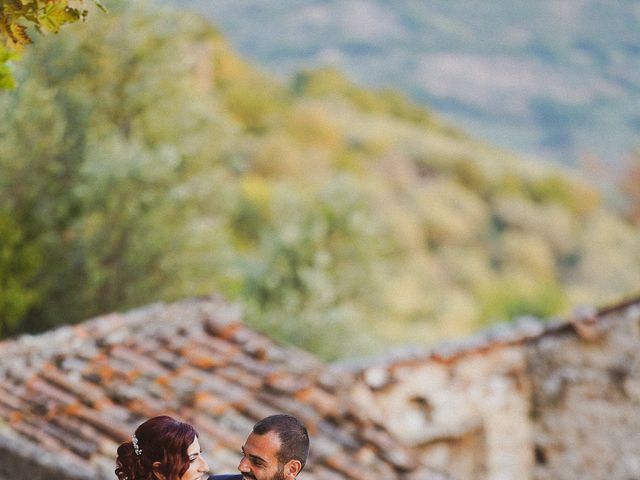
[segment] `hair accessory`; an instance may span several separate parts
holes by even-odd
[[[142,450],[139,446],[137,436],[136,438],[135,433],[132,437],[132,442],[135,453],[137,456],[141,456],[142,454]]]

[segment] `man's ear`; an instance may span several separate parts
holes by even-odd
[[[152,464],[152,470],[155,477],[159,480],[165,480],[165,475],[160,472],[161,466],[162,468],[162,463],[158,461],[157,461]]]
[[[286,463],[284,469],[284,474],[287,479],[294,479],[300,472],[302,468],[302,464],[299,460],[293,459]]]

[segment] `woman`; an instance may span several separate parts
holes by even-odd
[[[124,442],[118,447],[115,473],[119,480],[207,480],[208,476],[209,466],[202,456],[197,433],[191,425],[176,420],[168,416],[158,416],[150,419],[141,424],[136,430],[130,441]]]

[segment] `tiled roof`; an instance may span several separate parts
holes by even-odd
[[[424,480],[441,477],[422,466],[381,426],[355,407],[344,394],[349,377],[334,373],[312,356],[294,348],[279,345],[242,323],[239,310],[214,297],[169,304],[158,304],[124,314],[109,314],[72,327],[65,327],[43,334],[0,343],[0,457],[0,464],[7,458],[25,458],[24,475],[33,478],[34,468],[60,472],[57,478],[113,478],[116,445],[127,439],[137,425],[150,416],[168,413],[191,423],[198,429],[207,458],[214,473],[234,472],[239,458],[240,446],[258,419],[275,412],[288,412],[300,418],[309,428],[312,441],[310,461],[301,478],[308,480],[350,480],[401,479]]]

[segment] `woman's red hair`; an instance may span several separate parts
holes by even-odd
[[[115,473],[119,480],[154,480],[154,471],[163,475],[166,480],[178,480],[189,468],[188,448],[197,436],[196,430],[190,425],[168,416],[157,416],[146,421],[137,428],[134,434],[137,440],[139,450],[137,454],[131,440],[125,442],[118,446]],[[159,466],[154,469],[153,463],[160,462]]]

